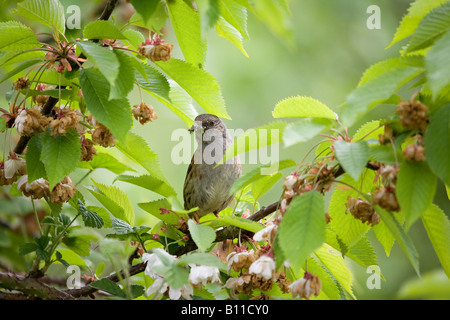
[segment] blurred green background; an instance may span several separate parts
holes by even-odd
[[[295,48],[289,47],[253,15],[249,13],[248,27],[250,41],[244,40],[244,46],[249,56],[245,57],[236,47],[210,30],[208,37],[208,53],[205,69],[218,79],[231,119],[224,121],[228,127],[246,129],[266,124],[274,120],[271,113],[278,101],[294,95],[312,96],[333,109],[345,101],[346,96],[357,84],[364,70],[375,62],[397,55],[404,41],[386,50],[400,21],[412,1],[402,0],[294,0],[289,2],[292,14],[291,19]],[[398,245],[394,245],[389,260],[371,232],[369,236],[373,241],[382,273],[386,281],[381,281],[381,289],[369,290],[366,285],[367,271],[356,264],[348,263],[355,275],[355,294],[360,299],[389,299],[403,297],[419,298],[432,296],[439,287],[431,284],[431,290],[422,289],[421,284],[445,283],[437,297],[450,298],[448,279],[439,271],[440,265],[421,223],[417,222],[409,231],[420,255],[420,267],[423,274],[437,270],[439,272],[424,276],[417,290],[417,276]],[[151,148],[158,154],[163,169],[182,201],[182,190],[187,164],[174,165],[171,160],[171,151],[178,141],[169,141],[173,130],[186,126],[183,121],[145,92],[143,100],[153,105],[159,119],[143,126],[136,122],[134,131],[145,138]],[[150,216],[135,204],[158,199],[151,192],[120,182],[114,184],[126,191],[135,206],[136,224],[154,225],[155,221]],[[293,159],[299,162],[308,151],[320,138],[307,143],[285,148],[280,144],[280,159]],[[94,11],[99,5],[98,1],[80,1],[62,0],[63,5],[77,4],[82,8],[83,26],[99,13]],[[370,15],[365,11],[373,3],[381,8],[381,29],[369,30],[366,26],[366,21]],[[281,182],[260,200],[261,206],[277,201],[281,191]],[[450,207],[444,188],[440,185],[435,199],[448,215]],[[101,183],[111,183],[114,176],[100,169],[89,177]],[[14,6],[14,1],[1,1],[1,20],[11,19],[6,9]],[[365,119],[375,119],[387,111],[380,107],[369,113]],[[139,103],[139,94],[136,89],[129,97],[131,105]],[[170,26],[166,35],[166,42],[177,43]],[[2,94],[10,89],[11,83],[5,83],[0,86]],[[416,295],[398,294],[409,280],[407,293]],[[174,57],[182,58],[182,52],[175,46]],[[78,180],[86,171],[81,170],[74,176],[74,181]],[[364,120],[364,118],[349,131],[353,133]],[[254,165],[243,165],[244,173],[251,169]],[[0,105],[5,106],[4,93],[0,97]],[[94,203],[94,199],[80,188],[86,197]],[[115,13],[119,20],[120,6]],[[200,107],[196,106],[198,112],[203,113]]]

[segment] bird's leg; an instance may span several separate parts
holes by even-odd
[[[217,211],[215,211],[213,212],[216,217],[218,218],[219,216],[219,212]]]

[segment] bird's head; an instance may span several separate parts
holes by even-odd
[[[192,132],[201,133],[205,133],[207,130],[214,129],[218,130],[222,132],[226,129],[225,125],[221,120],[220,118],[214,115],[210,114],[200,114],[202,115],[198,115],[195,119],[194,125],[189,129],[188,129],[192,134]]]

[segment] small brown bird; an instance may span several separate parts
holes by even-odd
[[[216,167],[215,166],[223,158],[226,148],[232,144],[232,139],[224,123],[217,116],[209,114],[203,114],[196,117],[195,124],[188,130],[195,133],[196,140],[198,144],[187,171],[183,192],[184,200],[184,206],[186,210],[198,207],[197,216],[201,217],[209,213],[217,214],[227,207],[234,198],[234,195],[228,195],[233,184],[241,175],[241,164],[238,156],[227,160],[226,162]]]

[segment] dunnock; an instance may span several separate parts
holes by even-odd
[[[224,123],[217,116],[209,114],[203,114],[195,117],[195,124],[188,130],[195,133],[196,140],[198,145],[195,151],[187,171],[183,192],[185,209],[188,210],[195,207],[199,208],[196,214],[199,218],[211,212],[216,215],[228,206],[233,199],[235,195],[229,195],[230,190],[235,180],[239,178],[241,174],[241,164],[238,156],[230,159],[216,167],[217,163],[223,158],[226,148],[232,144],[232,139]]]

